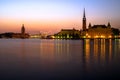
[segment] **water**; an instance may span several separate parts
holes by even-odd
[[[100,80],[111,80],[120,79],[120,41],[119,39],[113,40],[98,39],[92,40],[87,39],[85,40],[50,40],[30,39],[0,39],[0,80]]]

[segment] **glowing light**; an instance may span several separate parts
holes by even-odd
[[[86,33],[86,36],[88,36],[88,33]]]
[[[91,36],[88,36],[88,38],[91,38]]]
[[[30,38],[41,38],[41,35],[37,34],[33,35],[30,35]]]
[[[97,35],[93,38],[98,38],[100,36]]]
[[[86,36],[83,36],[83,38],[86,38]]]
[[[101,35],[101,38],[105,38],[105,36]]]
[[[58,39],[61,37],[57,36]]]
[[[70,38],[69,35],[70,34],[67,34],[67,38]]]
[[[55,39],[55,36],[51,36],[52,39]]]
[[[112,38],[111,34],[109,37],[110,38]]]

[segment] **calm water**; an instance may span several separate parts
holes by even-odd
[[[114,80],[118,79],[120,80],[120,40],[116,39],[117,40],[106,40],[102,39],[90,40],[54,40],[26,39],[1,39],[0,42],[0,80],[47,80],[45,79],[52,80],[94,80],[94,79],[98,80],[98,79],[102,80],[106,80],[110,79]]]

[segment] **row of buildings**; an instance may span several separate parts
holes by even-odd
[[[24,23],[21,28],[21,33],[11,33],[13,32],[9,33],[4,33],[0,34],[0,38],[24,38],[22,39],[27,38],[38,38],[42,39],[41,38],[45,39],[45,38],[49,39],[53,38],[51,39],[76,39],[91,38],[89,39],[93,38],[91,39],[98,38],[107,38],[105,39],[114,38],[120,38],[120,33],[119,29],[113,28],[110,23],[109,21],[107,25],[94,25],[92,26],[90,22],[88,26],[87,27],[86,21],[87,21],[85,13],[85,9],[84,8],[82,23],[82,30],[76,30],[75,28],[71,29],[61,29],[61,31],[53,35],[47,36],[48,35],[39,34],[41,33],[37,34],[29,35],[29,34],[25,32],[25,30]]]
[[[77,30],[73,28],[74,29],[63,29],[59,32],[55,34],[54,33],[54,38],[57,39],[74,39],[89,38],[120,38],[119,33],[120,35],[120,33],[119,29],[113,28],[110,23],[109,21],[107,25],[94,25],[92,26],[90,22],[88,28],[86,22],[85,8],[84,10],[82,24],[82,30]]]
[[[21,33],[17,33],[9,32],[0,34],[0,38],[20,38],[24,39],[25,38],[29,38],[31,36],[29,34],[25,32],[25,28],[23,23],[22,25],[21,29]]]

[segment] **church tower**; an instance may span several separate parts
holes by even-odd
[[[86,17],[85,13],[85,9],[84,7],[83,18],[83,26],[82,24],[83,31],[86,31]]]
[[[21,34],[25,34],[25,29],[24,24],[22,24],[21,33]]]

